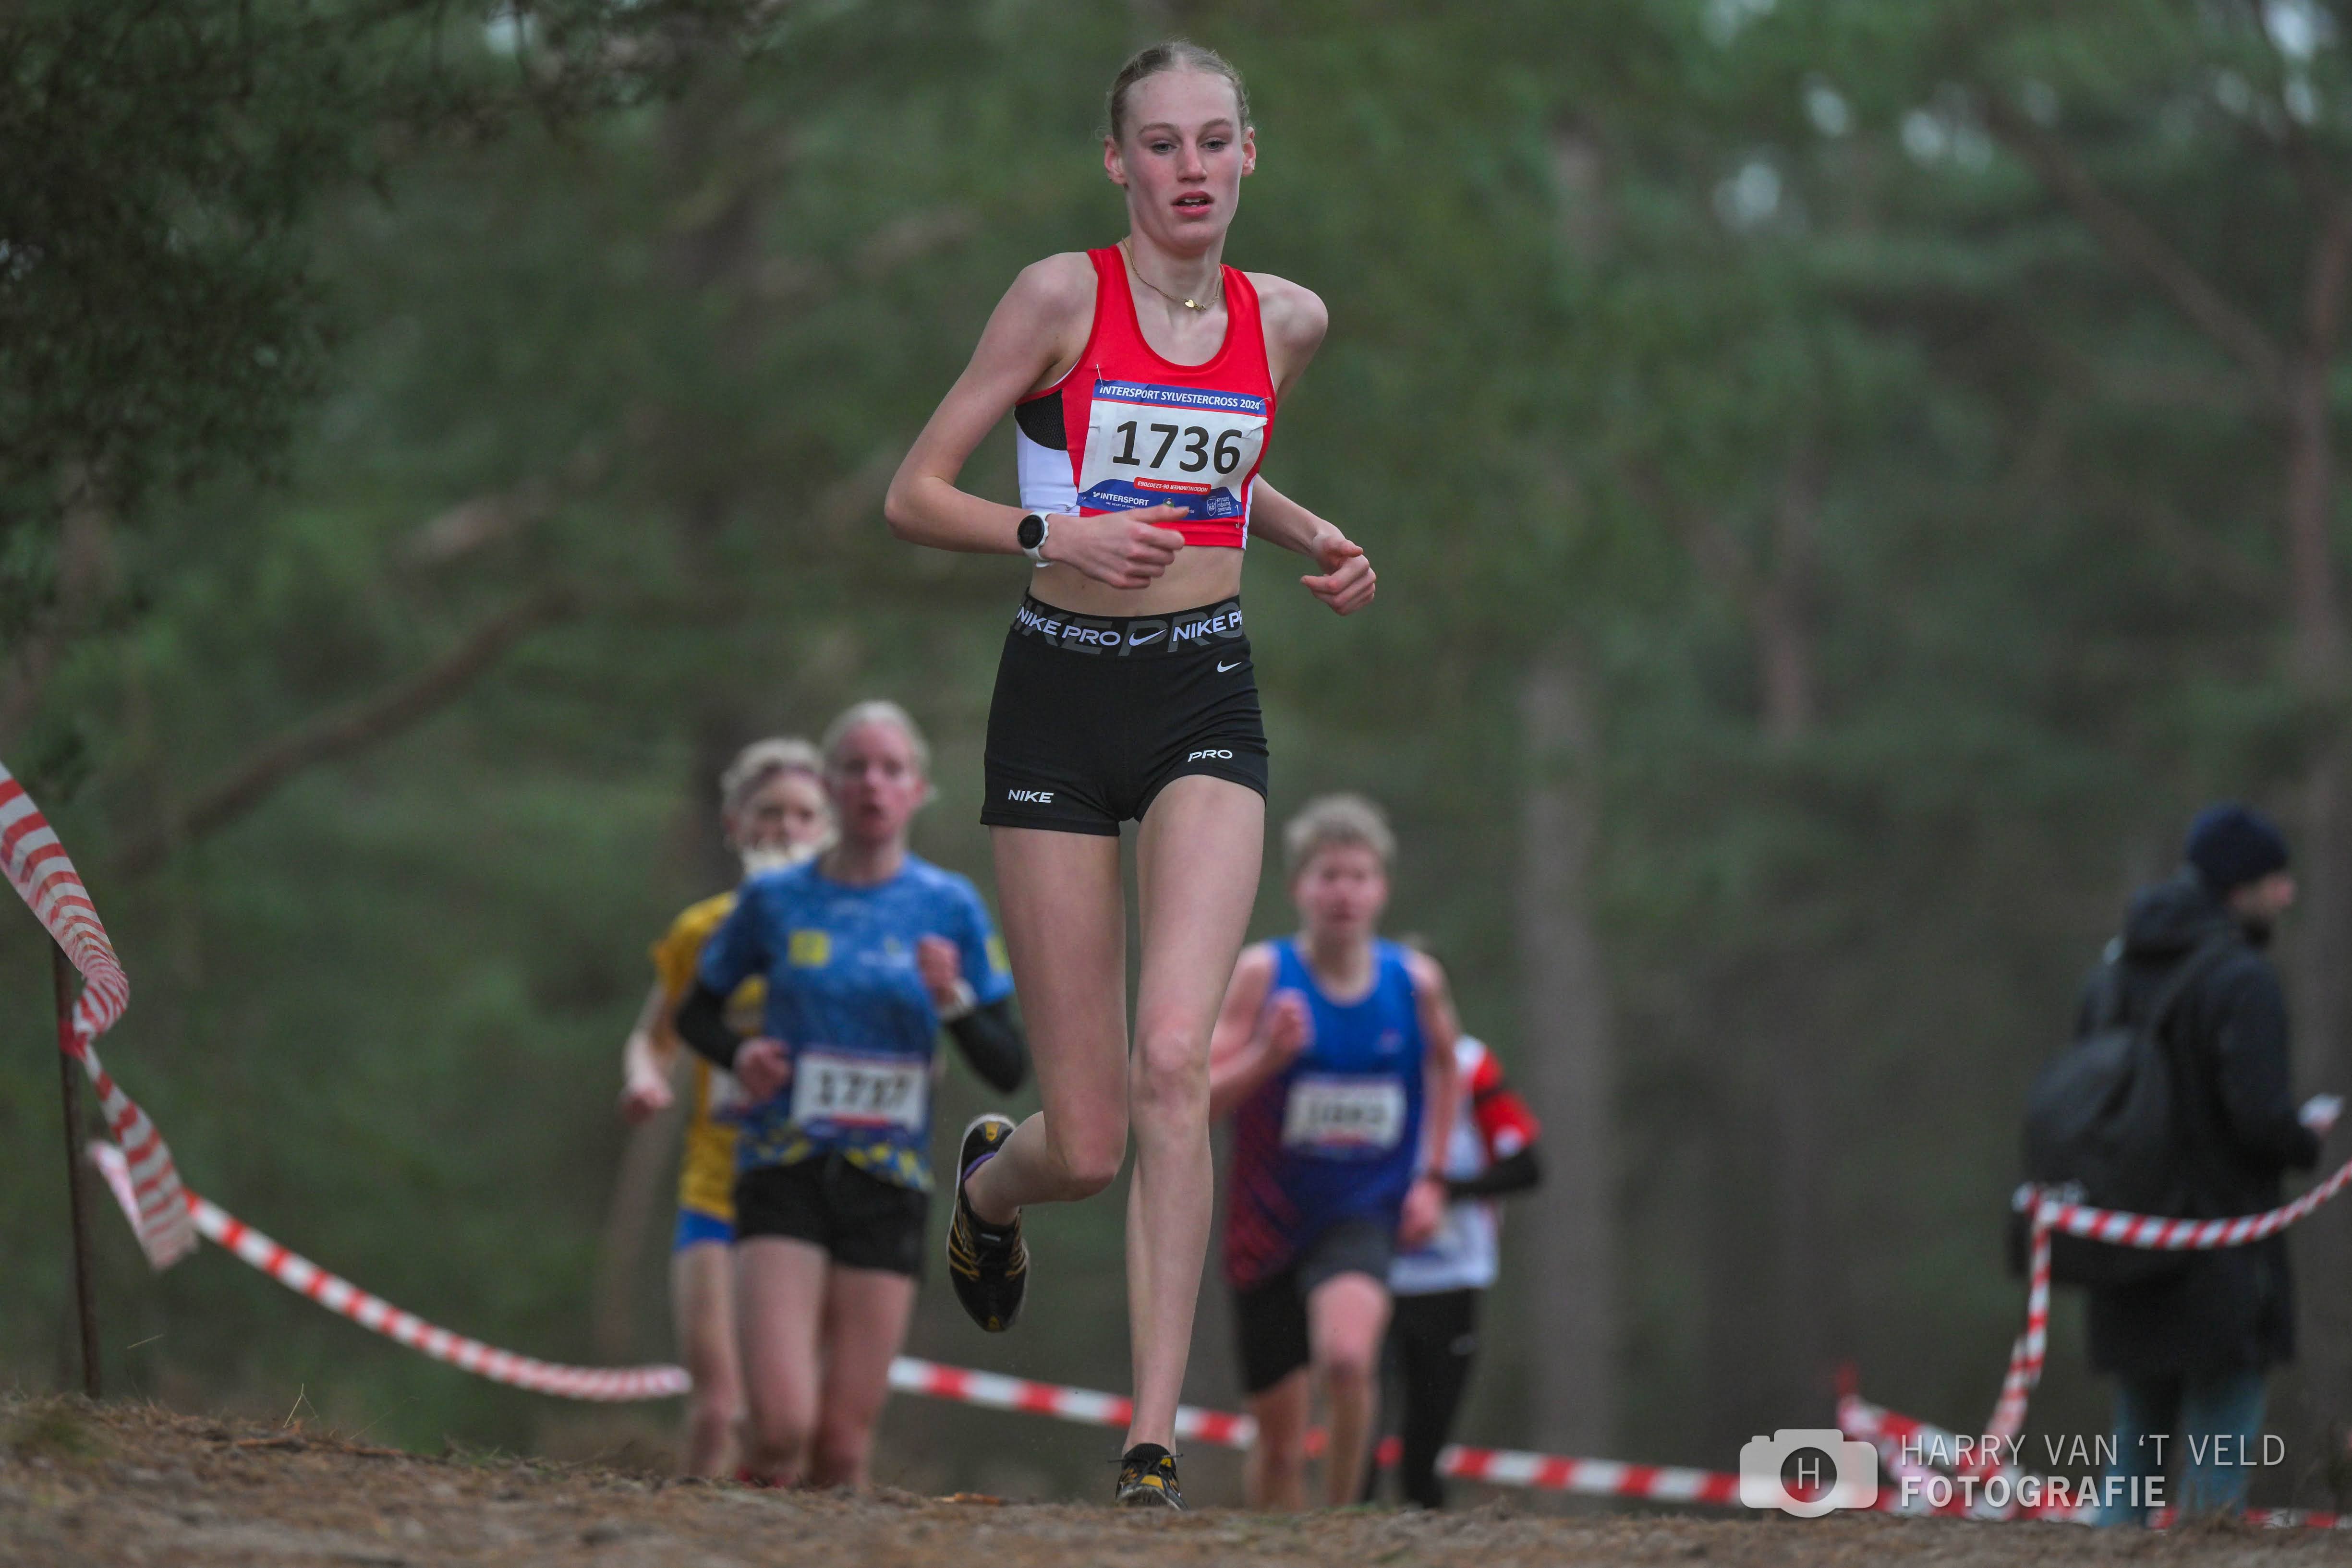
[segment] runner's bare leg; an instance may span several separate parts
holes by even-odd
[[[1150,1442],[1171,1448],[1213,1208],[1213,1163],[1209,1133],[1208,1043],[1258,895],[1265,829],[1265,801],[1255,791],[1229,780],[1198,775],[1177,779],[1161,791],[1146,814],[1137,845],[1142,959],[1129,1099],[1137,1153],[1129,1196],[1127,1252],[1135,1410],[1127,1443]]]
[[[1274,1511],[1303,1511],[1307,1505],[1304,1448],[1311,1411],[1311,1373],[1303,1365],[1247,1401],[1247,1410],[1256,1423],[1256,1439],[1244,1458],[1244,1506],[1254,1510]]]
[[[1369,1460],[1378,1406],[1380,1358],[1391,1303],[1385,1283],[1362,1273],[1343,1272],[1319,1283],[1307,1300],[1312,1364],[1322,1381],[1329,1414],[1328,1437],[1325,1456],[1327,1501],[1335,1508],[1355,1503]]]
[[[845,1485],[862,1491],[867,1485],[873,1433],[888,1396],[888,1367],[903,1344],[918,1290],[912,1277],[879,1270],[835,1267],[829,1273],[824,1303],[823,1391],[809,1483],[820,1489]]]
[[[966,1198],[983,1223],[1003,1225],[1029,1204],[1083,1199],[1112,1183],[1124,1159],[1127,1130],[1126,918],[1117,837],[996,827],[992,837],[1003,925],[1043,1104],[966,1185]]]
[[[693,1382],[688,1406],[686,1469],[690,1475],[725,1475],[736,1441],[743,1406],[733,1307],[734,1281],[730,1246],[705,1240],[674,1253],[671,1266],[673,1309],[683,1360]]]
[[[820,1387],[818,1340],[830,1259],[821,1248],[803,1240],[774,1237],[756,1237],[739,1241],[733,1249],[747,1409],[745,1465],[751,1473],[782,1486],[797,1485],[805,1479],[817,1420]]]

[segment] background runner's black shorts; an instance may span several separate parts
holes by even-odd
[[[1244,1394],[1261,1394],[1311,1361],[1307,1298],[1318,1286],[1342,1273],[1363,1273],[1385,1287],[1395,1251],[1395,1224],[1391,1220],[1352,1217],[1334,1223],[1305,1249],[1287,1269],[1254,1285],[1235,1289],[1234,1318]]]
[[[1165,616],[1122,618],[1080,617],[1025,597],[1004,644],[991,710],[986,749],[983,824],[1118,836],[1122,821],[1139,820],[1169,781],[1194,773],[1222,778],[1266,794],[1268,758],[1251,657],[1238,600]]]
[[[733,1192],[736,1241],[772,1237],[805,1241],[822,1248],[838,1266],[883,1270],[921,1279],[929,1195],[886,1181],[833,1154],[777,1166],[756,1166],[739,1175]]]

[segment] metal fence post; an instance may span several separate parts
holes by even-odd
[[[94,1401],[100,1396],[100,1364],[92,1284],[89,1269],[87,1206],[81,1144],[83,1130],[79,1094],[80,1063],[65,1049],[71,1041],[74,968],[63,946],[52,941],[53,989],[58,1024],[68,1184],[74,1260],[75,1290],[85,1394]]]

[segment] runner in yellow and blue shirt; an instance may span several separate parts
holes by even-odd
[[[713,1475],[728,1472],[742,1404],[733,1311],[730,1256],[738,1093],[730,1076],[696,1057],[680,1175],[671,1268],[673,1307],[682,1357],[693,1380],[684,1458],[689,1473]],[[730,845],[741,854],[748,875],[817,852],[832,837],[831,806],[822,785],[822,761],[814,746],[798,739],[771,739],[745,747],[721,779],[721,817]],[[625,1048],[622,1113],[632,1124],[643,1123],[673,1104],[672,1079],[681,1050],[669,1019],[691,988],[703,946],[735,906],[732,891],[698,902],[680,914],[650,952],[657,977]],[[754,977],[728,999],[729,1015],[755,1029],[764,1000],[764,983]]]
[[[675,1251],[707,1242],[731,1243],[733,1234],[732,1186],[735,1173],[739,1094],[730,1076],[698,1056],[689,1061],[692,1082],[679,1174]],[[738,894],[733,890],[698,902],[682,912],[650,953],[656,973],[666,1034],[667,1016],[690,990],[705,945],[735,907]],[[746,981],[730,1001],[729,1016],[740,1027],[756,1028],[764,1002],[764,980],[755,977]]]

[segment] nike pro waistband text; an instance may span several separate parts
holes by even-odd
[[[1217,649],[1242,642],[1244,634],[1242,611],[1237,597],[1209,606],[1160,616],[1114,618],[1078,615],[1024,596],[1013,625],[1015,632],[1068,651],[1125,657]]]

